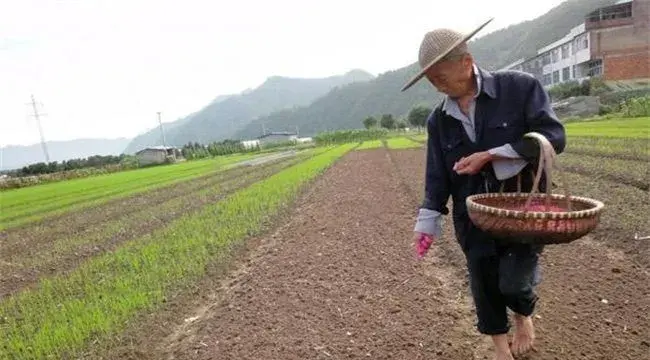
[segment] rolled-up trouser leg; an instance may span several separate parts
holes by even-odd
[[[507,333],[510,326],[507,315],[507,308],[521,315],[528,316],[533,312],[538,298],[534,290],[541,280],[538,263],[539,256],[543,247],[535,246],[514,244],[498,248],[498,255],[473,258],[468,258],[468,265],[470,286],[478,319],[477,328],[482,334],[493,335]]]
[[[512,245],[505,248],[500,251],[499,271],[499,288],[507,306],[514,312],[526,316],[530,316],[533,312],[538,298],[535,292],[535,288],[541,281],[541,276],[538,261],[543,247],[534,245],[521,244],[523,245]]]
[[[489,335],[506,334],[509,330],[509,324],[507,315],[506,300],[501,293],[500,289],[499,268],[499,256],[486,256],[488,257],[469,258],[467,263],[469,273],[470,287],[478,319],[477,326],[478,331],[483,334]]]

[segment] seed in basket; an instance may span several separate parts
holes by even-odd
[[[524,207],[523,210],[527,211],[548,212],[564,212],[568,211],[564,208],[556,205],[551,205],[547,206],[543,204],[532,204],[527,207]]]

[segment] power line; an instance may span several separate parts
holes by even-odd
[[[39,114],[36,106],[36,102],[34,98],[34,95],[32,93],[31,98],[31,103],[34,113],[33,115],[36,120],[40,136],[41,144],[45,156],[46,162],[47,163],[51,162],[50,161],[49,155],[45,141],[43,131],[40,120],[40,115],[42,115],[43,114]]]
[[[162,143],[163,147],[166,147],[165,136],[163,127],[161,119],[161,112],[157,112],[159,124],[162,136]]]

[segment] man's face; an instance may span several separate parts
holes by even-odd
[[[472,59],[468,54],[461,57],[455,57],[438,63],[431,67],[425,74],[428,79],[437,90],[453,98],[462,96],[467,94],[471,87],[472,75],[473,71],[472,66]]]

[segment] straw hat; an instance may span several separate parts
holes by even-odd
[[[413,85],[424,76],[429,68],[450,54],[454,51],[458,52],[462,48],[460,45],[465,43],[473,36],[494,19],[491,18],[471,32],[464,35],[458,31],[443,28],[434,30],[426,33],[421,43],[419,53],[419,64],[422,70],[407,82],[400,91],[404,91]]]

